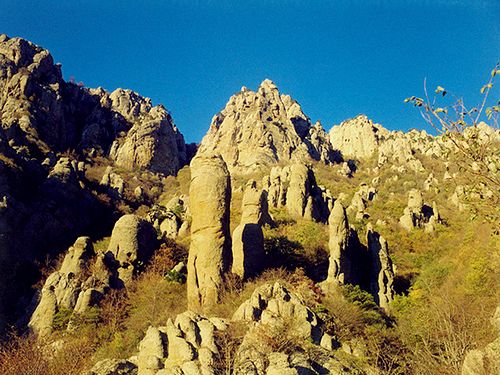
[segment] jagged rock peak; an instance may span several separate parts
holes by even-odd
[[[372,156],[377,150],[380,141],[380,137],[389,133],[385,128],[378,124],[374,124],[366,115],[361,114],[353,118],[344,121],[339,125],[332,128],[329,133],[332,146],[342,152],[343,156],[352,156],[364,158]]]
[[[335,155],[327,135],[318,122],[313,126],[309,118],[304,113],[299,104],[288,95],[281,94],[275,84],[271,80],[265,79],[255,93],[243,86],[241,91],[231,97],[223,110],[214,116],[209,131],[202,140],[198,153],[203,154],[217,153],[222,155],[227,164],[230,171],[238,173],[248,173],[266,166],[283,162],[303,162],[309,160],[315,160],[331,163],[335,161]]]
[[[188,162],[186,146],[182,135],[177,128],[167,110],[161,105],[153,106],[152,101],[130,90],[118,89],[110,93],[101,88],[93,89],[71,82],[65,82],[62,77],[60,64],[55,64],[49,51],[21,38],[10,38],[3,34],[0,37],[0,86],[3,90],[0,94],[0,124],[7,137],[8,144],[14,147],[26,147],[32,157],[73,149],[79,152],[95,149],[100,151],[103,156],[109,156],[117,165],[129,169],[144,169],[165,174],[174,174]]]

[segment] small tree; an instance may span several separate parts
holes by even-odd
[[[494,84],[495,77],[500,74],[500,62],[498,62],[492,71],[488,81],[480,90],[482,99],[479,105],[470,108],[466,106],[463,99],[451,94],[441,86],[437,86],[432,99],[428,92],[426,81],[424,79],[424,98],[413,96],[404,100],[421,109],[421,114],[425,121],[436,130],[441,137],[443,150],[446,154],[458,153],[457,161],[459,168],[467,174],[468,180],[472,189],[481,197],[486,190],[491,206],[498,206],[500,202],[500,148],[498,132],[498,118],[500,111],[500,101],[496,99],[492,106],[487,106],[491,101],[490,94]],[[483,116],[490,124],[490,135],[488,129],[483,122]],[[442,104],[437,102],[445,101],[445,97],[452,98],[451,102]]]

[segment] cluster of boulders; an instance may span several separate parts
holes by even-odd
[[[172,197],[164,206],[156,204],[148,211],[146,219],[151,222],[159,235],[161,237],[165,239],[175,239],[179,237],[184,237],[189,235],[191,218],[191,214],[189,206],[189,198],[183,194]]]
[[[405,207],[403,216],[398,220],[401,226],[408,231],[411,231],[416,228],[423,228],[428,232],[434,232],[437,224],[441,223],[442,220],[440,216],[438,208],[435,202],[433,202],[432,206],[425,204],[423,201],[422,193],[416,189],[412,189],[408,194],[408,205]]]
[[[249,173],[280,162],[303,162],[309,160],[316,160],[328,163],[334,162],[336,157],[327,135],[319,123],[312,125],[310,119],[303,113],[299,104],[289,96],[281,94],[273,82],[266,79],[261,84],[256,92],[243,87],[240,92],[230,98],[225,108],[213,118],[210,128],[200,144],[198,154],[211,154],[215,152],[221,154],[230,172]]]
[[[278,167],[273,167],[269,176],[265,176],[263,180],[263,188],[267,191],[268,205],[271,208],[276,208],[285,207],[291,216],[297,218],[302,217],[306,219],[321,222],[326,222],[333,204],[333,198],[329,190],[317,184],[312,168],[306,164],[301,164],[297,163],[282,168]]]
[[[37,305],[30,319],[29,326],[41,337],[45,337],[52,332],[57,313],[83,314],[91,307],[97,305],[107,291],[111,288],[121,288],[128,285],[144,263],[150,258],[156,245],[156,234],[150,223],[134,215],[124,215],[115,224],[107,250],[95,253],[90,237],[81,237],[77,239],[73,246],[69,248],[59,269],[48,276],[36,300]]]
[[[359,188],[354,194],[350,204],[347,208],[348,214],[354,216],[356,220],[360,220],[365,219],[369,217],[369,215],[366,211],[367,207],[367,203],[374,200],[377,193],[376,187],[369,187],[367,183],[362,183]]]
[[[126,374],[151,375],[177,374],[181,375],[200,374],[216,374],[230,369],[235,374],[273,375],[311,373],[335,373],[350,371],[353,365],[345,363],[332,355],[332,350],[340,346],[333,335],[325,331],[323,323],[298,295],[288,290],[283,284],[277,282],[273,284],[265,284],[256,289],[250,298],[238,307],[230,320],[213,317],[209,318],[189,310],[168,321],[165,326],[156,327],[150,326],[138,347],[138,353],[126,360],[105,359],[95,364],[88,375],[108,375],[120,373]],[[246,328],[241,341],[236,348],[226,347],[228,343],[222,339],[230,326],[243,324]],[[281,348],[273,342],[293,342],[304,347],[309,347],[322,355],[308,356],[300,346]]]

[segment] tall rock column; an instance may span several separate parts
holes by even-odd
[[[367,238],[368,250],[370,258],[370,291],[374,298],[376,303],[382,308],[387,309],[389,304],[394,298],[394,291],[393,287],[394,275],[394,270],[392,262],[389,256],[388,246],[387,242],[379,233],[375,232],[370,224],[367,225]]]
[[[329,266],[327,282],[340,283],[348,282],[350,276],[351,262],[349,258],[349,244],[350,230],[346,213],[346,211],[338,199],[334,205],[329,217],[329,249],[330,251]]]
[[[263,232],[261,227],[262,219],[268,215],[263,205],[268,203],[262,198],[262,191],[258,190],[255,180],[251,180],[247,183],[242,202],[242,216],[240,224],[234,229],[232,240],[232,251],[233,257],[232,272],[244,279],[254,275],[260,270],[265,257],[264,248],[264,239]]]
[[[231,191],[229,173],[225,162],[220,155],[198,155],[191,161],[191,182],[189,192],[191,212],[192,213],[191,238],[188,261],[187,294],[189,309],[198,310],[212,306],[218,302],[223,280],[223,276],[230,266],[231,262],[231,245],[229,224]]]

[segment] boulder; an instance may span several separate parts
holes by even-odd
[[[128,284],[136,273],[139,265],[147,262],[153,253],[156,247],[156,232],[150,223],[133,214],[129,214],[123,216],[115,223],[108,248],[108,253],[112,254],[117,263],[119,279],[125,284]]]

